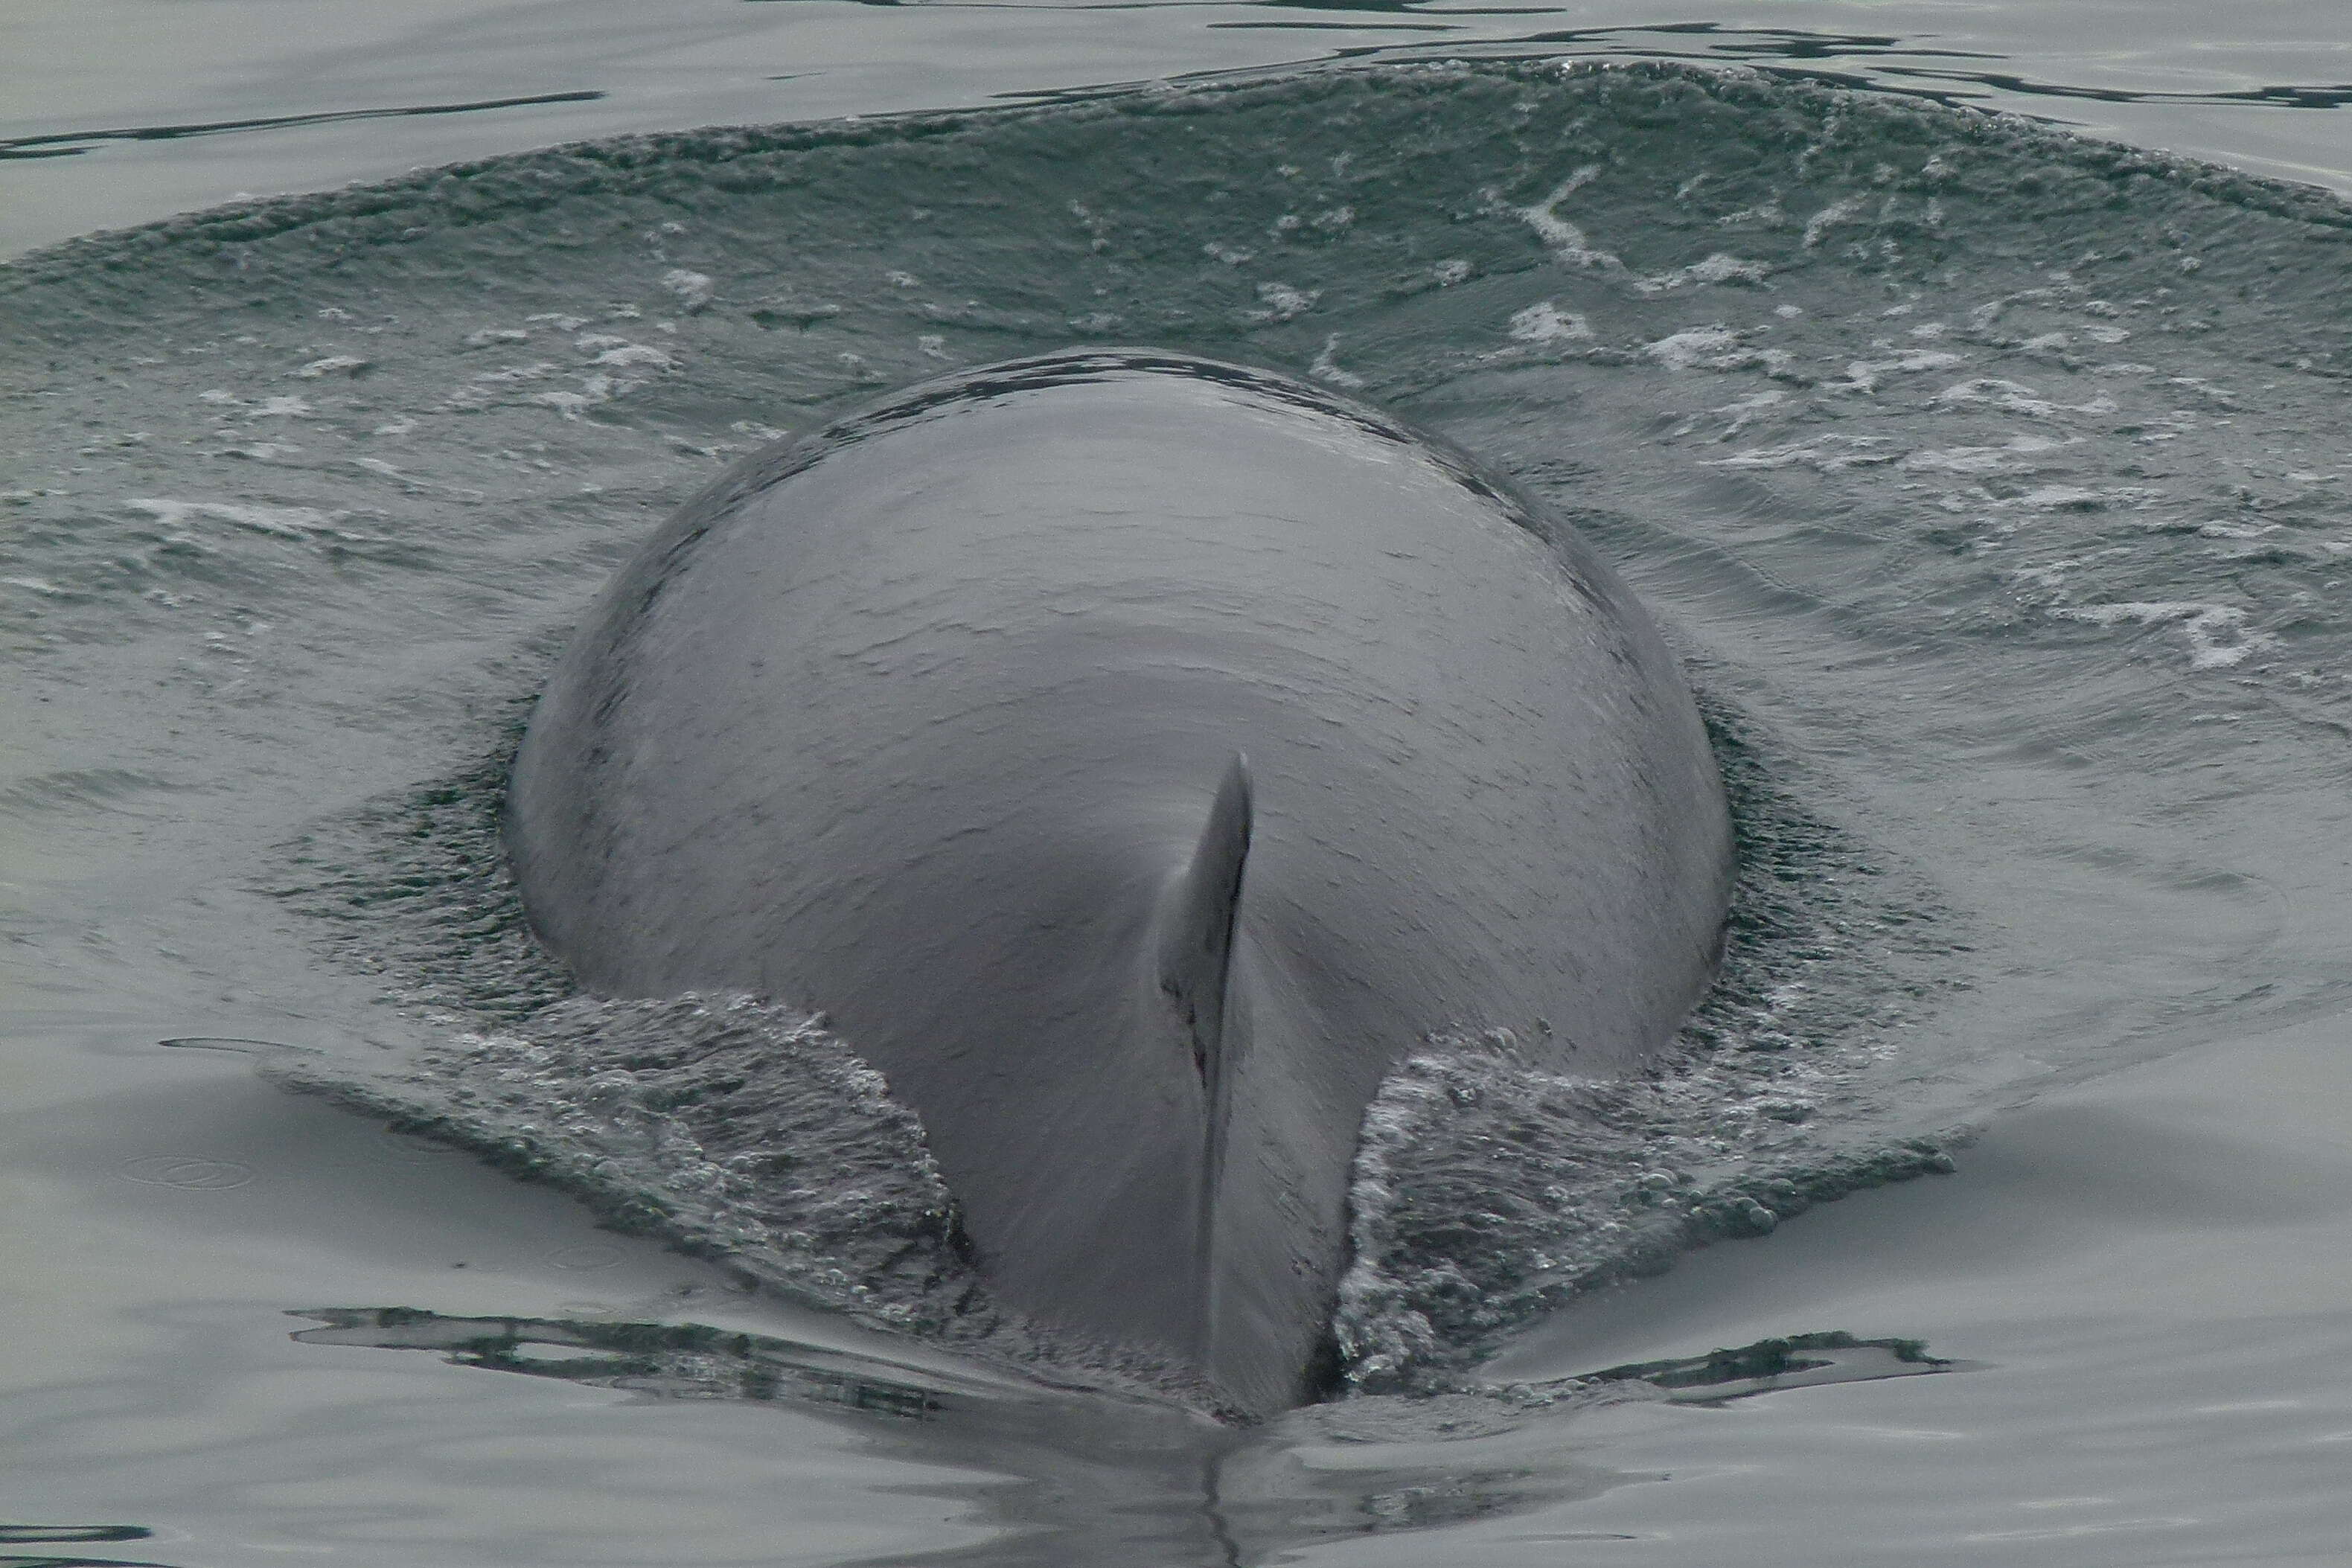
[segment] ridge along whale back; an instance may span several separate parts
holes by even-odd
[[[1270,372],[1167,352],[1096,349],[1016,361],[937,379],[745,460],[676,513],[604,592],[551,678],[516,758],[506,836],[533,925],[591,990],[625,996],[739,988],[822,1010],[919,1113],[992,1285],[1030,1317],[1192,1367],[1238,1409],[1265,1413],[1304,1398],[1346,1257],[1346,1185],[1364,1110],[1389,1069],[1433,1034],[1507,1030],[1532,1065],[1607,1075],[1636,1067],[1663,1046],[1713,971],[1731,878],[1730,831],[1718,774],[1677,664],[1628,590],[1569,528],[1455,450],[1363,406]]]

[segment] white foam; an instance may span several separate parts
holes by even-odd
[[[553,408],[566,420],[577,420],[589,409],[609,402],[638,384],[600,372],[584,378],[580,392],[549,391],[533,394],[527,402]],[[844,355],[845,361],[851,356]]]
[[[2039,395],[2034,389],[2000,378],[1978,378],[1955,384],[1936,394],[1932,402],[1948,406],[1987,405],[2037,417],[2051,417],[2060,413],[2105,413],[2116,412],[2117,404],[2102,395],[2084,404],[2063,404]]]
[[[1321,350],[1310,366],[1310,375],[1328,383],[1349,389],[1362,388],[1366,383],[1363,378],[1339,366],[1335,360],[1340,335],[1335,333],[1328,336]]]
[[[1796,466],[1810,467],[1822,473],[1837,473],[1853,467],[1883,465],[1895,462],[1902,454],[1886,449],[1891,438],[1829,433],[1802,441],[1751,449],[1707,462],[1703,465],[1746,469],[1774,469]]]
[[[1801,243],[1805,249],[1817,248],[1829,229],[1851,219],[1861,210],[1862,204],[1856,199],[1849,198],[1836,202],[1816,213],[1805,225]]]
[[[1738,349],[1741,341],[1739,335],[1724,325],[1714,325],[1687,329],[1643,345],[1644,354],[1672,368],[1686,368]]]
[[[200,520],[213,520],[281,538],[308,539],[319,534],[333,532],[332,523],[347,513],[331,513],[310,507],[258,506],[247,504],[189,501],[158,497],[125,499],[122,504],[128,509],[148,515],[165,527],[178,528]]]
[[[2189,642],[2191,668],[2201,670],[2235,667],[2257,650],[2279,646],[2279,640],[2269,633],[2246,631],[2247,612],[2236,607],[2208,602],[2184,601],[2146,601],[2056,607],[2052,614],[2106,628],[2127,624],[2141,626],[2179,623]]]
[[[2105,506],[2108,498],[2107,493],[2095,488],[2071,485],[2055,484],[2037,486],[2013,497],[1993,503],[1996,507],[2020,507],[2031,510],[2096,509]]]
[[[1783,350],[1748,348],[1746,341],[1753,333],[1739,331],[1719,323],[1687,329],[1643,345],[1642,351],[1646,356],[1672,370],[1704,369],[1717,371],[1761,368],[1769,373],[1786,370],[1792,357]]]
[[[1905,471],[1949,472],[1958,474],[2007,474],[2030,470],[2034,465],[2021,460],[2078,444],[2079,438],[2058,439],[2021,434],[2000,446],[1963,446],[1937,450],[1915,452],[1902,459],[1901,465]]]
[[[1268,308],[1263,311],[1250,313],[1253,319],[1278,321],[1289,320],[1311,309],[1320,297],[1320,290],[1304,290],[1281,281],[1268,281],[1257,285],[1256,296]]]
[[[713,296],[714,281],[709,276],[684,268],[672,268],[658,280],[663,288],[678,298],[683,308],[689,313],[698,312],[709,305]]]
[[[1734,282],[1761,283],[1771,269],[1765,264],[1717,252],[1699,262],[1683,267],[1635,279],[1632,283],[1636,291],[1651,297],[1689,286]]]
[[[667,351],[650,346],[630,343],[605,350],[595,357],[593,363],[615,368],[649,367],[665,372],[677,369],[677,360]]]
[[[1622,267],[1616,255],[1591,247],[1582,229],[1558,215],[1558,205],[1601,173],[1600,164],[1589,164],[1574,172],[1538,204],[1513,210],[1535,233],[1559,263],[1584,268]]]
[[[1881,378],[1890,374],[1912,374],[1951,369],[1965,362],[1963,356],[1950,351],[1932,350],[1914,350],[1898,352],[1891,358],[1876,360],[1856,360],[1847,363],[1847,378],[1844,382],[1823,383],[1825,392],[1857,392],[1864,393],[1874,392]]]
[[[1512,340],[1527,342],[1539,342],[1589,340],[1594,335],[1586,318],[1580,314],[1561,311],[1554,301],[1547,300],[1519,310],[1509,318],[1507,330]]]
[[[1777,389],[1766,389],[1707,411],[1716,415],[1729,416],[1729,423],[1713,438],[1719,442],[1732,439],[1768,413],[1789,402],[1789,393]],[[1696,425],[1696,419],[1692,419],[1677,429],[1677,434],[1686,434]]]

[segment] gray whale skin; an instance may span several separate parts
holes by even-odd
[[[1506,1030],[1531,1066],[1602,1077],[1635,1069],[1667,1040],[1716,964],[1730,877],[1730,833],[1718,771],[1675,660],[1621,580],[1562,523],[1453,449],[1370,409],[1269,372],[1167,352],[1072,350],[950,375],[746,459],[674,515],[604,593],[541,697],[512,771],[506,838],[533,926],[590,990],[627,997],[741,988],[822,1010],[918,1113],[992,1287],[1032,1319],[1188,1366],[1240,1412],[1283,1409],[1311,1395],[1347,1251],[1346,1190],[1364,1112],[1389,1070],[1434,1034]]]

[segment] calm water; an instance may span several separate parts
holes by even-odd
[[[2352,40],[2338,12],[2320,0],[2250,0],[2220,13],[2193,0],[1752,0],[1689,10],[1612,0],[1573,5],[1399,0],[1152,4],[679,0],[652,7],[622,0],[415,0],[394,7],[354,0],[92,0],[76,5],[24,0],[0,25],[0,254],[255,193],[312,189],[551,142],[639,131],[976,105],[1079,89],[1381,51],[1429,57],[1541,54],[1740,63],[2027,114],[2287,179],[2352,191]]]
[[[1741,5],[1698,24],[1618,7],[748,5],[368,7],[226,4],[18,7],[9,17],[0,243],[15,251],[254,193],[320,193],[26,256],[0,274],[0,628],[7,638],[8,1050],[0,1063],[6,1301],[0,1563],[2338,1563],[2352,1521],[2352,1061],[2347,1059],[2346,736],[2347,210],[2335,200],[1948,111],[1983,103],[2346,190],[2345,27],[2320,7],[2160,5]],[[1603,1092],[1540,1082],[1475,1049],[1432,1052],[1395,1078],[1369,1125],[1347,1301],[1354,1397],[1238,1432],[1037,1347],[887,1332],[922,1318],[887,1228],[903,1125],[800,1082],[844,1178],[798,1209],[737,1180],[660,1063],[795,1019],[571,1000],[521,938],[486,829],[512,722],[589,593],[658,517],[736,454],[931,370],[1110,335],[1278,364],[1384,402],[1503,465],[1591,530],[1675,632],[1717,720],[1749,841],[1742,945],[1671,1073]],[[524,152],[561,139],[994,103],[989,113]],[[1752,62],[1764,78],[1560,71],[1551,56]],[[1400,46],[1338,72],[1142,84]],[[1778,1358],[1578,1377],[1798,1335]]]

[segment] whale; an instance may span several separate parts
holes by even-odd
[[[1150,349],[1079,349],[952,372],[744,457],[665,521],[596,600],[552,669],[514,757],[502,822],[506,847],[531,927],[588,991],[621,998],[742,990],[822,1013],[919,1116],[979,1270],[1003,1302],[1040,1325],[1181,1369],[1231,1411],[1263,1416],[1314,1397],[1333,1371],[1330,1316],[1348,1259],[1348,1184],[1368,1105],[1401,1061],[1454,1039],[1498,1042],[1530,1069],[1601,1078],[1638,1071],[1665,1049],[1718,963],[1732,875],[1732,832],[1720,776],[1678,658],[1615,571],[1559,517],[1448,443],[1358,401],[1268,370]]]

